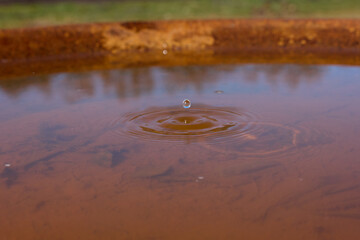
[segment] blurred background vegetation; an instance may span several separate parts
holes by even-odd
[[[326,18],[356,18],[360,17],[360,0],[166,0],[122,0],[112,1],[90,0],[69,1],[51,0],[0,0],[0,28],[14,28],[79,23],[115,21],[146,20],[183,19],[206,18],[299,18],[303,17]]]

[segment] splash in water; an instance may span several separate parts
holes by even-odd
[[[190,100],[186,99],[184,101],[183,99],[183,104],[182,104],[184,108],[188,109],[189,108],[191,107],[191,103]]]

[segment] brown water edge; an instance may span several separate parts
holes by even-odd
[[[26,29],[0,30],[0,79],[7,79],[18,76],[28,76],[34,73],[41,74],[59,72],[98,69],[105,69],[160,65],[165,66],[194,65],[203,65],[225,63],[299,63],[322,64],[339,64],[360,65],[360,20],[327,19],[323,20],[306,19],[294,20],[261,19],[257,20],[235,19],[233,20],[189,20],[134,22],[87,24]]]
[[[272,84],[273,90],[250,93],[238,92],[229,93],[236,83],[248,81],[251,88],[262,89],[267,85],[253,79],[251,73],[264,73],[260,65],[246,74],[227,66],[212,66],[210,72],[163,69],[160,75],[141,74],[141,69],[128,70],[141,77],[132,79],[130,86],[120,85],[125,92],[136,91],[135,84],[147,83],[148,78],[165,75],[164,79],[177,89],[173,94],[160,94],[155,85],[146,85],[150,92],[90,101],[71,101],[59,106],[53,103],[49,109],[26,112],[14,99],[19,98],[33,106],[42,105],[31,97],[31,89],[50,89],[41,85],[28,85],[29,91],[18,92],[7,99],[0,90],[1,104],[10,104],[2,113],[17,110],[23,114],[9,120],[0,118],[0,170],[0,236],[5,239],[236,239],[356,239],[360,236],[359,223],[360,206],[359,183],[359,138],[360,126],[358,70],[351,75],[346,74],[358,68],[337,67],[338,74],[326,69],[331,66],[316,66],[317,74],[305,74],[300,85],[288,87],[295,76],[304,74],[308,66],[288,70],[291,74],[265,75],[265,80]],[[177,95],[188,95],[197,117],[206,109],[212,109],[210,116],[220,121],[225,118],[217,110],[237,112],[237,116],[227,115],[230,120],[243,119],[254,124],[236,129],[235,134],[226,132],[224,139],[183,137],[172,139],[162,137],[154,138],[128,134],[135,127],[123,125],[136,116],[144,116],[161,121],[156,126],[162,127],[164,114],[158,110],[173,112],[175,121],[179,119],[178,111],[182,110],[180,100],[177,107]],[[61,74],[67,87],[55,85],[58,92],[67,93],[78,90],[79,86],[90,87],[84,91],[94,94],[100,89],[99,84],[89,84],[92,75],[99,78],[99,72],[75,75]],[[126,82],[126,73],[118,70],[120,75],[103,72],[101,81],[111,89],[117,86],[111,82]],[[189,86],[204,83],[203,89],[192,93],[180,91],[187,78]],[[44,96],[44,101],[60,101],[52,98],[57,93],[49,90],[35,94]],[[232,83],[221,95],[213,92],[228,82]],[[194,116],[184,110],[180,115],[181,119]],[[142,121],[134,126],[140,126],[149,121]],[[57,82],[56,77],[50,78],[49,82]],[[272,72],[282,72],[275,66]],[[209,125],[203,125],[201,129],[209,129]],[[222,83],[211,87],[214,81]],[[11,167],[5,167],[4,163],[11,163]],[[281,149],[273,153],[269,149]],[[235,75],[226,75],[233,70]],[[289,91],[280,91],[283,86]]]

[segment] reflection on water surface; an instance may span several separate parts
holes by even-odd
[[[56,236],[60,239],[308,239],[357,239],[360,235],[358,226],[360,219],[360,168],[358,157],[360,153],[359,139],[360,67],[296,65],[220,65],[164,68],[160,67],[58,74],[0,81],[0,213],[0,239],[48,239]],[[191,107],[184,110],[182,103],[184,99],[191,99]]]

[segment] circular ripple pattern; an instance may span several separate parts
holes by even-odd
[[[250,132],[256,127],[254,115],[246,112],[239,112],[226,108],[216,108],[207,106],[193,107],[190,109],[181,109],[177,106],[168,108],[152,108],[140,113],[129,114],[123,119],[124,127],[117,131],[124,131],[129,134],[138,137],[152,140],[189,141],[197,141],[207,139],[214,141],[221,139],[237,138]]]
[[[281,154],[289,155],[299,144],[304,145],[301,132],[295,128],[279,124],[268,122],[256,122],[256,130],[251,133],[247,133],[242,136],[241,139],[230,139],[227,141],[219,142],[205,141],[203,145],[210,150],[227,154],[231,153],[247,157],[260,157],[272,155],[278,156]]]
[[[121,124],[114,128],[117,134],[124,134],[147,140],[154,140],[177,141],[186,143],[193,142],[197,142],[204,147],[211,151],[229,154],[234,154],[246,157],[256,157],[288,155],[295,151],[300,147],[313,146],[326,142],[328,138],[302,128],[297,128],[290,126],[276,123],[261,121],[252,113],[229,108],[218,108],[205,105],[187,109],[179,108],[179,106],[164,108],[153,108],[140,112],[127,115],[121,119]]]

